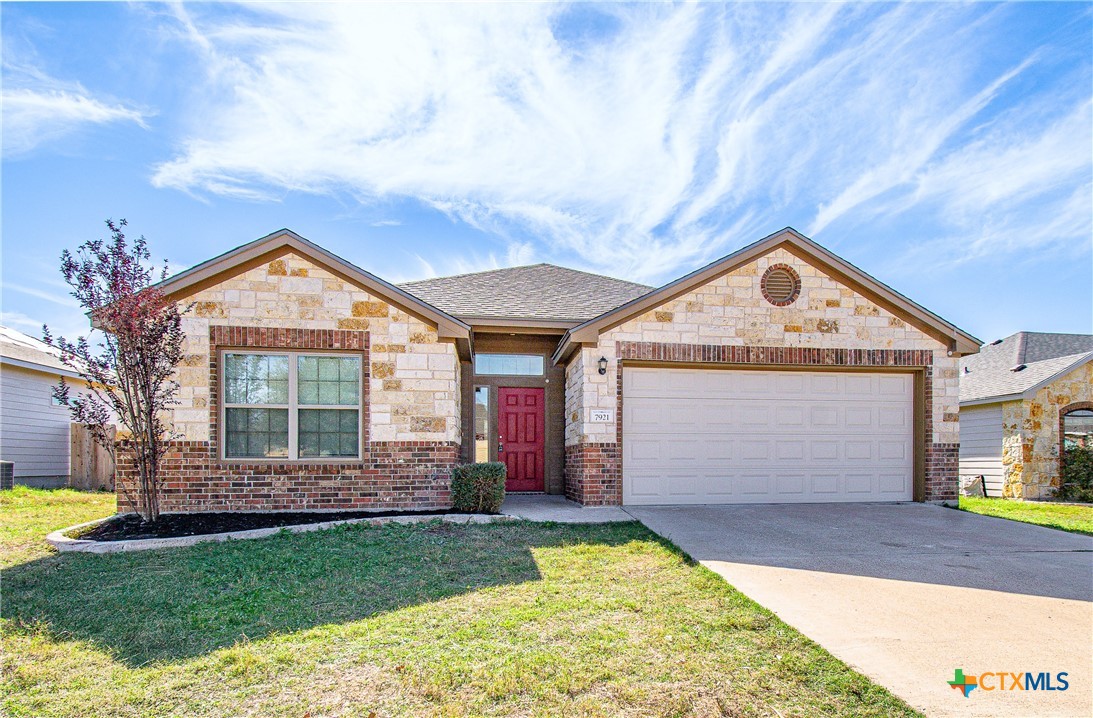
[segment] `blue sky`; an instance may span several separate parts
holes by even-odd
[[[36,334],[43,321],[70,335],[86,326],[57,274],[59,253],[104,232],[103,218],[123,218],[178,270],[286,226],[391,281],[546,261],[660,285],[788,224],[987,342],[1019,330],[1093,332],[1093,17],[1090,4],[1010,4],[471,5],[3,3],[2,323]]]

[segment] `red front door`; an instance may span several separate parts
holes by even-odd
[[[543,491],[545,487],[544,474],[545,421],[543,388],[515,388],[499,387],[498,392],[498,459],[506,464],[507,470],[506,491]]]

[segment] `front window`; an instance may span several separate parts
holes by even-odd
[[[540,355],[493,354],[475,354],[475,373],[479,375],[505,375],[528,376],[541,376],[544,372],[544,357]]]
[[[333,354],[257,353],[226,353],[224,360],[225,458],[359,458],[361,363],[360,357]]]

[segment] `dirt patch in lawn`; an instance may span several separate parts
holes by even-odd
[[[72,538],[109,542],[114,541],[192,536],[356,519],[365,519],[404,516],[438,516],[460,513],[448,510],[432,511],[359,511],[254,513],[224,512],[163,514],[154,522],[146,522],[140,515],[131,514],[113,517],[83,533],[73,534]]]

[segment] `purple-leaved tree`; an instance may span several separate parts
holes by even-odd
[[[117,222],[106,220],[111,239],[85,241],[74,254],[65,249],[61,257],[61,271],[74,296],[90,317],[92,328],[102,332],[96,344],[83,335],[73,341],[51,336],[48,327],[43,327],[44,341],[59,349],[62,362],[78,373],[88,386],[87,392],[72,393],[64,379],[52,390],[55,398],[70,409],[73,420],[88,426],[93,437],[117,459],[114,437],[109,433],[114,416],[130,435],[121,445],[131,455],[139,496],[128,496],[146,522],[159,518],[160,468],[173,433],[165,414],[175,403],[179,387],[172,375],[183,354],[182,310],[155,287],[147,242],[143,236],[130,243],[121,230],[128,223],[123,219]],[[122,481],[117,482],[120,491],[130,491]],[[160,277],[165,279],[167,268],[165,263]]]

